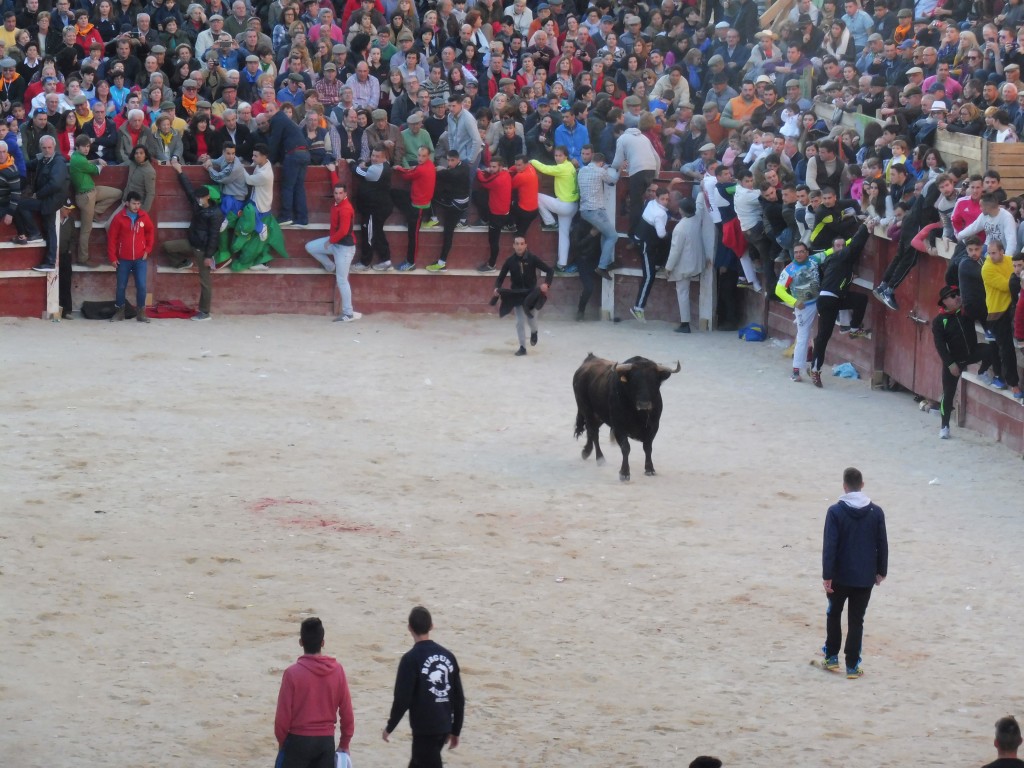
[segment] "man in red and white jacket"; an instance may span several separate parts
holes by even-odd
[[[142,197],[133,191],[127,194],[125,207],[113,217],[108,228],[108,258],[116,269],[116,286],[115,313],[110,322],[125,320],[126,289],[129,277],[134,275],[138,313],[136,319],[140,322],[150,322],[145,313],[147,269],[147,260],[155,245],[155,227],[151,218],[142,208]]]
[[[401,211],[407,222],[407,261],[397,267],[397,271],[409,271],[415,269],[415,261],[418,250],[420,227],[425,216],[429,211],[435,191],[437,174],[430,149],[422,145],[417,151],[417,165],[411,168],[404,168],[398,165],[394,165],[393,172],[410,183],[410,190],[392,188],[390,193],[396,207]]]
[[[347,187],[339,181],[336,164],[331,163],[326,166],[331,172],[334,203],[331,209],[329,236],[311,241],[305,247],[308,253],[314,258],[329,272],[334,272],[342,304],[341,313],[335,318],[334,322],[350,322],[360,319],[363,315],[353,310],[351,289],[348,277],[351,264],[355,254],[354,225],[354,209],[348,198]]]

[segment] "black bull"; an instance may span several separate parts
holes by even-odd
[[[581,454],[585,461],[596,448],[596,462],[603,463],[604,459],[599,443],[599,430],[602,424],[609,424],[613,438],[618,442],[622,453],[620,480],[627,482],[630,478],[628,459],[630,450],[629,439],[641,441],[645,454],[645,475],[655,475],[651,455],[653,441],[658,431],[663,406],[660,390],[661,383],[682,368],[678,362],[674,370],[642,357],[632,357],[621,364],[595,357],[591,352],[576,371],[573,378],[573,388],[578,408],[574,436],[578,439],[586,430],[587,442]]]

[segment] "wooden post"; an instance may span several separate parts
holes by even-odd
[[[48,319],[55,322],[60,322],[62,314],[59,302],[59,279],[61,255],[60,248],[56,247],[56,257],[54,270],[46,273],[46,308],[43,315],[43,319]],[[54,214],[56,226],[55,230],[59,241],[60,215],[60,209]]]

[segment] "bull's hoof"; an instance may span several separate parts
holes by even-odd
[[[598,466],[603,466],[606,462],[605,458],[603,455],[597,457],[596,462]]]
[[[645,470],[645,475],[650,476],[655,476],[656,474],[655,470],[652,467],[651,469]]]
[[[581,452],[582,459],[587,460],[590,456],[592,452],[592,448],[584,448]]]
[[[631,475],[627,474],[620,473],[619,477],[621,482],[629,482],[630,480],[630,476]]]

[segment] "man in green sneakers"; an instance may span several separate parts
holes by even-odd
[[[826,644],[823,648],[825,657],[824,668],[838,669],[838,655],[842,642],[842,614],[845,603],[849,600],[848,630],[845,649],[847,679],[861,677],[860,660],[863,635],[863,620],[873,587],[881,584],[887,574],[888,548],[884,512],[862,492],[864,483],[862,473],[851,466],[844,471],[843,480],[844,496],[828,509],[824,531],[822,557],[823,584],[828,600]]]

